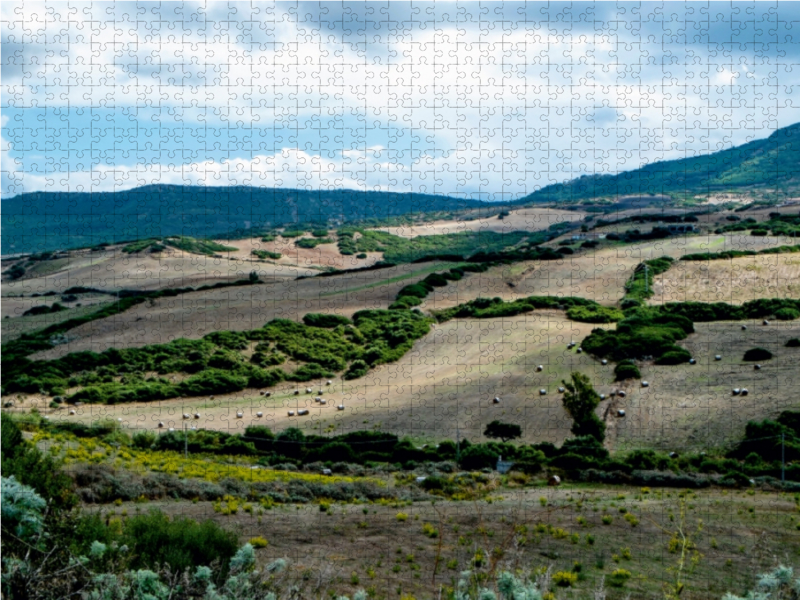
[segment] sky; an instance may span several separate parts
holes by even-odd
[[[218,186],[241,185],[310,189],[341,188],[419,192],[496,201],[520,198],[547,185],[587,174],[616,173],[656,161],[705,154],[767,136],[776,129],[800,121],[800,3],[753,2],[621,3],[306,2],[276,3],[244,2],[4,2],[0,6],[2,49],[0,100],[2,198],[33,191],[114,191],[157,183]]]

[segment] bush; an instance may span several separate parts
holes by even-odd
[[[680,348],[681,349],[669,351],[665,353],[655,361],[655,364],[662,365],[675,365],[685,363],[691,359],[691,355],[687,350]]]
[[[623,587],[627,581],[631,578],[632,574],[628,571],[624,569],[617,569],[612,572],[608,579],[609,584],[614,587]]]
[[[346,380],[356,379],[364,376],[369,371],[369,367],[365,361],[359,359],[352,362],[349,368],[342,377]]]
[[[779,320],[795,320],[800,318],[800,313],[797,309],[791,308],[782,308],[775,311],[774,316]]]
[[[199,523],[187,518],[177,518],[172,520],[166,515],[153,509],[149,514],[131,517],[126,520],[120,542],[129,546],[131,557],[131,568],[146,568],[159,564],[169,565],[172,569],[182,571],[188,568],[211,564],[214,560],[219,560],[223,571],[227,571],[228,563],[238,549],[238,536],[234,533],[223,529],[213,521],[209,520]]]
[[[623,361],[616,366],[614,371],[615,375],[615,381],[622,381],[628,379],[641,379],[641,374],[637,366],[633,362],[627,361]]]
[[[179,395],[192,396],[197,396],[209,394],[221,394],[239,391],[245,388],[248,382],[245,377],[217,369],[208,369],[189,378],[179,383],[176,387]]]
[[[773,357],[772,353],[768,349],[758,348],[753,348],[746,351],[743,358],[744,361],[755,361],[768,360]]]
[[[261,548],[265,548],[268,546],[268,542],[265,538],[261,536],[257,536],[250,539],[248,543],[252,546],[257,549]]]
[[[570,308],[566,311],[566,315],[569,319],[580,322],[593,323],[601,324],[602,323],[608,323],[620,321],[624,318],[624,314],[620,310],[613,308],[601,306],[578,306]]]
[[[792,338],[787,341],[785,345],[787,347],[800,347],[800,338]]]
[[[467,470],[479,470],[485,468],[494,468],[500,455],[485,444],[476,444],[470,446],[460,453],[460,463],[461,467]]]
[[[303,319],[304,324],[314,327],[329,328],[334,328],[340,325],[351,325],[352,321],[348,318],[340,315],[335,314],[309,313],[304,316]]]

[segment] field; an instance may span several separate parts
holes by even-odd
[[[352,594],[357,588],[368,589],[374,598],[393,598],[408,594],[421,598],[433,598],[453,587],[462,571],[473,568],[478,573],[551,568],[551,573],[580,571],[574,589],[588,597],[605,576],[608,600],[631,598],[664,599],[665,585],[674,584],[675,575],[667,570],[678,566],[679,554],[668,549],[681,524],[679,491],[657,489],[643,495],[639,488],[596,486],[576,484],[554,489],[523,476],[495,490],[493,501],[417,503],[410,506],[334,504],[328,512],[321,512],[317,506],[278,506],[260,516],[257,511],[226,516],[215,513],[210,502],[152,502],[145,505],[125,504],[104,513],[125,511],[129,514],[155,507],[173,515],[213,520],[238,529],[242,543],[255,536],[263,536],[269,545],[256,553],[259,566],[283,557],[290,565],[284,577],[314,596],[331,592]],[[694,534],[701,519],[702,531],[693,539],[701,558],[685,579],[685,597],[697,600],[718,600],[726,590],[743,590],[752,582],[750,574],[771,568],[775,557],[797,556],[796,507],[792,497],[770,492],[702,490],[686,495],[685,531]],[[609,586],[612,571],[625,568],[632,576],[621,589]],[[623,509],[637,518],[635,528],[624,518]],[[425,523],[436,530],[436,538],[422,531]],[[397,513],[408,514],[408,521],[398,521]],[[609,526],[602,522],[604,514],[613,517]],[[483,562],[474,563],[475,556],[483,556]]]
[[[524,208],[510,211],[508,215],[501,219],[496,216],[485,218],[477,218],[470,220],[443,220],[398,227],[380,227],[375,229],[383,231],[402,237],[411,238],[420,236],[466,232],[492,231],[500,233],[508,233],[514,231],[535,231],[544,230],[554,224],[564,222],[580,222],[586,215],[579,211],[569,211],[550,208]]]
[[[723,260],[705,261],[679,261],[668,271],[656,277],[653,288],[654,292],[651,303],[680,301],[719,302],[738,304],[759,298],[800,298],[800,256],[792,254],[768,254]]]
[[[367,428],[414,437],[421,443],[459,436],[475,441],[483,440],[482,431],[494,419],[521,424],[524,442],[548,441],[561,444],[570,434],[571,420],[563,409],[558,388],[573,370],[588,374],[599,394],[624,389],[627,398],[609,397],[598,409],[608,427],[606,446],[620,451],[642,448],[703,450],[740,439],[747,421],[777,415],[780,411],[800,408],[800,402],[790,391],[800,386],[800,373],[796,368],[800,349],[783,347],[787,339],[800,337],[799,322],[778,322],[765,327],[752,322],[745,332],[739,322],[696,323],[696,332],[680,343],[697,359],[697,365],[662,366],[641,362],[642,378],[651,384],[643,389],[636,380],[615,384],[612,363],[605,366],[587,354],[566,349],[570,340],[580,342],[596,325],[568,321],[562,312],[543,310],[507,319],[455,320],[439,325],[398,362],[378,367],[351,383],[337,378],[331,387],[321,380],[309,382],[314,394],[305,394],[306,384],[283,383],[272,389],[272,396],[266,399],[255,389],[207,398],[183,398],[166,401],[105,406],[83,405],[72,418],[66,416],[67,409],[48,409],[46,397],[33,395],[20,407],[27,411],[34,405],[53,419],[65,418],[88,423],[104,418],[121,419],[126,428],[155,430],[159,421],[168,427],[182,428],[181,414],[199,412],[202,419],[194,425],[233,432],[252,424],[265,424],[277,431],[296,425],[308,433],[335,434]],[[746,349],[763,346],[776,356],[759,370],[741,360]],[[732,397],[730,388],[748,387],[748,398]],[[327,404],[323,407],[313,401],[320,388]],[[310,414],[301,418],[287,413],[307,408]],[[624,419],[615,417],[618,409],[627,411]],[[491,403],[495,395],[503,400],[498,406]],[[347,410],[335,410],[342,403]]]

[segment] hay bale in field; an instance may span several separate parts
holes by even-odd
[[[553,475],[548,478],[548,486],[555,487],[555,486],[559,486],[561,483],[561,478],[557,475]]]
[[[499,397],[495,397],[493,400],[493,404],[497,404],[501,403],[501,399]]]
[[[619,409],[617,412],[617,416],[620,417],[625,417],[626,413],[627,412],[623,409]]]

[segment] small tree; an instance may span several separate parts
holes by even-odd
[[[257,272],[252,270],[249,274],[249,281],[254,284],[259,282],[259,277]]]
[[[504,444],[510,440],[520,438],[522,433],[520,425],[505,423],[495,420],[488,424],[485,429],[484,434],[487,437],[495,439],[500,439]]]
[[[577,436],[588,435],[592,436],[602,443],[605,433],[605,425],[594,412],[600,402],[600,397],[594,389],[588,377],[578,372],[572,372],[571,377],[571,382],[562,381],[566,390],[563,396],[563,405],[574,421],[571,431]]]

